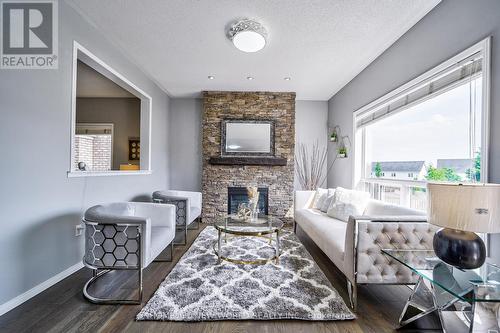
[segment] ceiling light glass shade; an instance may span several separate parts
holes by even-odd
[[[266,41],[263,36],[255,32],[251,31],[244,31],[235,35],[233,39],[233,43],[235,47],[244,52],[255,52],[259,51],[265,47]]]
[[[233,43],[235,47],[244,52],[255,52],[259,51],[265,47],[267,40],[267,32],[265,28],[259,23],[255,21],[247,19],[244,19],[234,24],[230,29],[228,33],[229,38]]]

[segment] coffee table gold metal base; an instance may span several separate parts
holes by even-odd
[[[280,232],[283,225],[283,221],[271,216],[264,216],[259,218],[261,222],[259,223],[251,223],[235,219],[231,216],[227,216],[214,223],[214,226],[218,232],[218,239],[216,244],[214,244],[214,252],[218,258],[218,264],[220,264],[222,260],[238,264],[244,264],[259,265],[268,263],[274,261],[278,264],[280,255]],[[233,238],[238,238],[240,237],[262,237],[269,241],[269,245],[273,244],[275,255],[269,258],[259,258],[252,260],[243,260],[231,257],[230,254],[223,255],[222,246],[222,242],[226,243]]]
[[[253,260],[242,260],[222,255],[216,247],[216,244],[218,247],[218,243],[213,245],[214,252],[218,258],[218,264],[220,264],[222,260],[233,263],[237,264],[252,265],[260,265],[268,263],[274,261],[279,265],[279,258],[281,254],[275,246],[276,251],[274,256],[269,258],[261,258]],[[279,233],[277,233],[276,238],[255,235],[255,236],[244,235],[245,237],[260,237],[264,238],[269,239],[269,244],[272,244],[272,242],[278,243]],[[227,243],[227,240],[235,238],[242,237],[243,235],[238,235],[230,237],[226,235],[223,237],[221,235],[219,239],[224,239],[224,243]]]

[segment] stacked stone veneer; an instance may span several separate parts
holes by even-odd
[[[269,214],[281,217],[291,217],[293,213],[293,200],[295,125],[295,93],[255,92],[204,92],[203,129],[203,174],[202,179],[203,207],[202,214],[204,222],[211,223],[215,218],[227,214],[227,188],[233,186],[257,186],[269,188]],[[271,119],[275,121],[275,153],[277,157],[287,158],[287,166],[253,166],[231,165],[211,165],[208,158],[221,155],[221,123],[222,119]]]

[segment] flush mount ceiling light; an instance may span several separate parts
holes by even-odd
[[[267,38],[267,32],[265,28],[259,23],[255,21],[248,19],[244,19],[237,22],[232,25],[228,32],[228,37],[233,43],[236,48],[244,52],[255,52],[259,51],[265,47]]]

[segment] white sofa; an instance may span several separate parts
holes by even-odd
[[[389,248],[406,249],[432,249],[433,236],[437,228],[427,223],[425,213],[420,211],[390,204],[375,200],[370,200],[362,216],[350,216],[348,222],[335,219],[316,209],[311,208],[315,197],[316,191],[295,191],[294,231],[299,226],[317,245],[346,277],[348,284],[348,289],[352,308],[356,308],[357,284],[412,284],[416,282],[416,277],[410,270],[384,255],[380,250]]]

